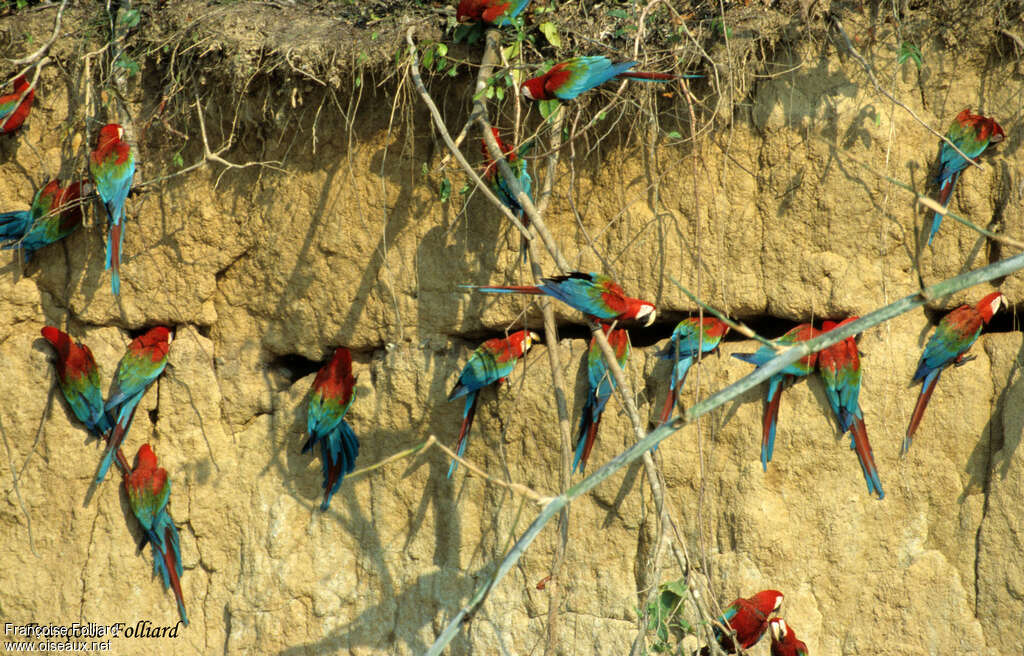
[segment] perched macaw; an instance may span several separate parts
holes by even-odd
[[[616,383],[608,370],[602,351],[593,337],[587,355],[587,366],[589,387],[583,409],[574,447],[575,452],[573,464],[573,472],[584,472],[598,431],[604,409],[616,387]],[[602,324],[602,328],[614,353],[620,368],[624,368],[631,350],[628,332],[622,329],[609,330],[610,326]]]
[[[456,454],[461,457],[464,452],[468,436],[475,413],[478,393],[481,388],[505,380],[512,372],[518,359],[523,357],[535,341],[539,341],[539,336],[532,331],[522,330],[510,335],[506,338],[496,338],[486,341],[475,350],[461,372],[458,380],[448,396],[449,401],[465,396],[463,420],[456,446]],[[448,471],[449,478],[457,466],[457,461],[453,460]]]
[[[344,477],[353,470],[359,448],[358,439],[344,417],[355,398],[355,379],[352,373],[351,354],[346,347],[338,347],[328,364],[319,370],[310,391],[307,417],[307,430],[309,437],[302,448],[304,454],[316,444],[320,444],[323,474],[324,499],[321,505],[322,512],[328,510],[331,498],[338,489]]]
[[[825,385],[826,395],[839,424],[841,432],[851,431],[851,447],[856,451],[869,492],[877,494],[880,501],[885,496],[873,458],[873,454],[868,438],[859,399],[861,372],[857,345],[853,337],[848,338],[818,352],[818,368]],[[833,321],[823,322],[822,334],[859,319],[854,315],[837,324]]]
[[[807,376],[814,370],[817,353],[812,353],[789,365],[785,369],[769,378],[763,420],[763,429],[761,459],[764,471],[772,458],[781,391],[792,384],[799,377]],[[819,332],[810,324],[801,324],[786,333],[774,342],[781,346],[790,346],[799,341],[808,341],[817,336]],[[760,367],[775,357],[778,353],[769,346],[762,346],[753,354],[742,353],[732,354],[737,358]]]
[[[53,347],[57,355],[55,363],[58,385],[76,417],[97,437],[104,437],[111,427],[111,421],[104,408],[100,383],[100,374],[91,350],[86,345],[72,340],[68,334],[52,326],[44,326],[41,331],[42,335]]]
[[[772,642],[771,649],[771,656],[808,656],[809,652],[805,643],[797,638],[793,631],[782,618],[772,618],[769,623],[769,630]]]
[[[162,326],[156,326],[134,340],[129,344],[127,352],[120,361],[109,391],[105,409],[116,421],[109,435],[105,452],[96,479],[97,483],[103,481],[110,464],[113,453],[118,449],[132,421],[136,407],[148,388],[162,373],[167,363],[170,338],[169,330]]]
[[[500,27],[510,24],[512,19],[518,16],[529,2],[529,0],[460,0],[457,9],[456,17],[458,22],[463,23],[472,21],[481,22]]]
[[[129,144],[122,140],[124,132],[119,124],[108,124],[100,130],[96,148],[91,155],[90,170],[96,186],[96,190],[106,209],[109,229],[105,267],[113,269],[111,281],[113,293],[118,296],[120,287],[120,276],[119,272],[125,215],[125,202],[131,187],[135,169],[135,157]]]
[[[966,108],[957,115],[947,131],[946,137],[968,156],[973,159],[979,157],[989,145],[998,143],[1005,138],[1005,133],[999,124],[993,119],[971,113],[970,108]],[[957,181],[961,173],[969,164],[963,156],[943,141],[940,152],[940,161],[941,169],[937,179],[939,190],[938,202],[947,208]],[[943,215],[935,212],[928,240],[929,245],[940,227]]]
[[[171,490],[171,485],[166,470],[157,466],[157,458],[149,444],[144,444],[138,449],[135,468],[125,476],[124,483],[131,509],[143,528],[144,534],[140,549],[149,541],[154,559],[154,571],[161,575],[165,591],[170,586],[175,595],[181,619],[185,626],[189,624],[179,581],[183,573],[178,532],[172,518],[166,508]]]
[[[783,594],[776,590],[763,590],[749,598],[736,598],[717,619],[717,623],[731,628],[735,633],[735,641],[731,634],[724,631],[718,626],[714,626],[715,640],[726,653],[736,653],[738,647],[746,650],[756,644],[768,629],[770,617],[779,610],[783,601]],[[705,646],[701,652],[704,656],[711,651]]]
[[[0,96],[0,134],[9,134],[21,127],[29,113],[34,99],[35,90],[28,91],[22,100],[22,94],[31,86],[24,76],[18,76],[14,81],[14,93]]]
[[[51,180],[48,184],[38,191],[33,199],[31,209],[26,212],[11,212],[0,215],[0,240],[10,240],[0,245],[0,249],[23,248],[25,260],[29,260],[34,252],[65,237],[79,227],[82,221],[82,212],[79,200],[82,192],[82,182],[75,182],[61,189],[59,180]],[[20,230],[20,234],[11,234]]]
[[[959,366],[974,358],[965,358],[966,353],[977,339],[984,324],[988,323],[1006,299],[1000,292],[993,292],[981,299],[975,306],[963,305],[953,310],[942,319],[926,345],[913,378],[913,382],[922,381],[922,387],[901,450],[901,456],[909,450],[913,436],[922,418],[940,375],[945,368],[951,365]]]
[[[544,294],[555,298],[599,321],[628,320],[646,319],[644,326],[650,326],[656,318],[655,306],[651,303],[626,296],[622,287],[605,274],[573,272],[568,275],[543,278],[541,286],[511,286],[481,287],[467,286],[486,293],[505,293]]]
[[[524,226],[529,226],[529,217],[525,215],[523,209],[509,187],[507,182],[498,170],[497,164],[490,155],[485,141],[481,138],[481,150],[485,158],[485,168],[482,176],[499,200],[514,213]],[[524,193],[532,200],[532,179],[527,170],[524,154],[533,144],[529,143],[522,146],[517,150],[506,144],[501,139],[497,129],[492,127],[492,133]],[[527,241],[524,235],[520,252],[525,262],[527,247]]]
[[[701,320],[695,316],[679,322],[673,332],[668,345],[656,354],[660,359],[673,361],[669,392],[659,423],[665,423],[672,415],[688,371],[699,354],[709,354],[717,349],[721,340],[729,330],[729,326],[715,317],[705,317]]]
[[[678,75],[661,73],[639,72],[630,71],[638,62],[632,61],[613,63],[605,56],[584,56],[574,58],[555,64],[546,73],[522,82],[522,93],[526,98],[537,101],[557,99],[570,100],[585,92],[614,78],[661,82],[679,79]],[[698,75],[685,75],[684,77],[702,77]]]

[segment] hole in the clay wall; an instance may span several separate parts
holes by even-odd
[[[292,383],[294,383],[311,373],[317,372],[330,359],[326,359],[322,362],[313,361],[303,356],[296,354],[284,354],[273,358],[270,362],[270,367],[275,369]]]

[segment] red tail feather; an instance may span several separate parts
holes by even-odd
[[[920,423],[939,378],[940,370],[930,382],[927,376],[924,382],[908,428],[901,452],[901,455],[905,454],[909,448],[912,438]]]
[[[642,80],[667,81],[679,79],[679,76],[673,74],[646,72],[635,72],[629,71],[618,75],[617,78],[622,78]]]
[[[671,389],[666,399],[660,420],[660,424],[663,424],[667,422],[671,416],[675,405],[675,400],[677,396],[677,389]]]
[[[171,587],[175,595],[179,609],[179,613],[185,625],[189,625],[185,609],[181,587],[177,572],[177,563],[175,559],[175,552],[172,546],[172,535],[169,533],[174,530],[173,527],[168,527],[165,532],[164,543],[164,563],[169,576]]]

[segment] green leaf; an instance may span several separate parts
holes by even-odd
[[[424,161],[421,165],[421,174],[425,176],[429,175],[429,167],[427,163]]]
[[[446,202],[449,200],[451,193],[451,182],[447,177],[442,180],[440,185],[439,194],[441,202]]]
[[[560,103],[556,98],[551,100],[538,101],[538,108],[543,118],[547,119],[557,111]]]
[[[521,42],[517,41],[512,44],[502,49],[504,59],[509,60],[518,57],[521,50]]]
[[[556,24],[550,21],[541,23],[538,27],[539,29],[544,35],[550,44],[556,48],[561,47],[562,44]]]
[[[467,182],[460,188],[459,193],[461,195],[466,195],[471,189],[471,185]]]
[[[457,74],[457,70],[458,66],[457,64],[453,62],[450,68],[448,69],[447,74],[451,77],[455,77]]]
[[[442,57],[446,56],[448,51],[447,45],[442,43],[438,43],[436,47],[437,54]]]
[[[182,156],[180,152],[176,152],[172,157],[172,162],[176,167],[181,168],[184,164]]]
[[[681,139],[682,135],[677,131],[671,131],[667,134],[668,138],[675,139]]]
[[[430,48],[426,48],[422,60],[423,67],[429,69],[434,61],[435,51]]]
[[[123,55],[116,60],[114,66],[125,69],[131,76],[135,76],[140,72],[140,68],[137,62]]]
[[[629,18],[629,14],[624,10],[620,9],[612,9],[608,11],[609,15],[615,18],[624,19]]]
[[[495,95],[499,101],[504,100],[505,92],[504,87],[495,87]]]
[[[129,29],[137,26],[140,21],[140,12],[136,9],[128,9],[130,10],[123,11],[118,14],[118,22],[121,27],[125,29]]]
[[[901,45],[900,52],[898,58],[898,64],[902,65],[906,61],[909,59],[914,62],[918,69],[920,69],[922,65],[922,58],[920,50],[916,45],[908,42],[903,42]]]

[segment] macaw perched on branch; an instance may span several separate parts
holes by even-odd
[[[842,432],[851,431],[851,447],[856,451],[870,495],[877,494],[880,501],[885,496],[873,458],[873,454],[868,438],[859,399],[861,372],[857,344],[852,336],[822,350],[818,354],[818,368],[825,385],[826,395]],[[822,334],[859,319],[854,315],[840,322],[826,321],[823,325]]]
[[[18,76],[14,81],[14,93],[0,96],[0,134],[10,134],[22,126],[30,111],[34,98],[35,90],[26,91],[31,86],[24,76]]]
[[[458,380],[448,396],[449,401],[466,396],[463,415],[463,420],[456,446],[456,452],[459,457],[463,455],[476,409],[479,390],[489,385],[503,381],[511,374],[517,361],[523,357],[535,341],[539,341],[539,336],[532,331],[523,330],[510,334],[507,338],[496,338],[486,341],[475,350],[461,372]],[[457,467],[458,461],[453,460],[448,471],[449,478]]]
[[[500,173],[497,164],[491,156],[487,148],[485,140],[481,139],[481,150],[485,159],[485,166],[482,176],[484,180],[503,204],[511,210],[525,227],[529,226],[530,222],[523,209],[504,178]],[[523,156],[532,146],[532,142],[523,145],[517,150],[503,142],[500,137],[497,129],[492,127],[492,133],[524,193],[532,200],[532,179],[527,170],[526,161]],[[528,245],[527,240],[523,235],[521,249],[521,256],[525,262]]]
[[[96,186],[97,192],[107,212],[109,230],[105,264],[105,268],[113,269],[111,282],[113,295],[119,295],[120,281],[119,273],[125,216],[125,202],[131,187],[135,169],[135,157],[129,144],[122,140],[124,133],[123,128],[117,124],[109,124],[100,129],[96,148],[91,154],[90,171]]]
[[[977,339],[983,326],[988,323],[1006,299],[1000,292],[993,292],[981,299],[975,306],[963,305],[953,310],[942,319],[926,345],[913,378],[913,382],[923,381],[919,397],[911,418],[901,450],[901,457],[909,450],[913,436],[921,420],[942,371],[950,365],[959,366],[974,358],[965,358],[966,353]]]
[[[551,296],[582,312],[597,321],[609,322],[613,321],[646,319],[644,326],[650,326],[656,318],[655,306],[651,303],[626,296],[622,287],[605,274],[573,272],[567,275],[543,278],[541,286],[502,286],[488,287],[465,286],[486,293],[519,293]]]
[[[772,458],[781,391],[794,383],[797,378],[807,376],[814,370],[817,353],[812,353],[789,365],[785,369],[769,378],[763,420],[763,429],[761,459],[763,470],[767,470],[767,464]],[[790,346],[800,341],[807,341],[816,337],[818,332],[810,323],[797,325],[774,342],[781,346]],[[766,344],[752,354],[740,353],[732,354],[737,358],[760,367],[774,358],[778,353]]]
[[[574,447],[573,473],[579,470],[583,474],[594,444],[604,409],[616,387],[616,383],[608,369],[603,353],[597,343],[596,338],[592,337],[587,355],[588,391],[581,414],[581,418]],[[631,352],[628,332],[622,329],[616,329],[609,332],[610,326],[602,324],[602,328],[614,353],[619,367],[624,368]]]
[[[118,449],[132,421],[136,407],[148,388],[162,373],[167,363],[170,339],[170,332],[166,327],[156,326],[134,340],[129,344],[127,352],[120,361],[109,391],[105,409],[116,421],[108,436],[106,450],[96,477],[97,484],[103,481],[110,464],[112,456]]]
[[[557,99],[565,101],[575,98],[582,93],[613,79],[621,78],[655,82],[664,82],[682,78],[703,77],[699,75],[689,75],[679,76],[673,74],[629,71],[638,63],[634,61],[613,63],[605,56],[583,56],[573,58],[556,64],[543,74],[525,81],[521,84],[522,94],[528,99],[538,101]]]
[[[178,532],[166,508],[172,488],[166,470],[157,466],[157,458],[149,444],[143,444],[136,455],[136,467],[124,477],[124,483],[131,509],[144,530],[144,536],[139,548],[144,548],[146,541],[150,543],[154,559],[154,572],[161,574],[165,591],[170,586],[175,594],[180,617],[185,626],[189,625],[179,579],[183,573]]]
[[[729,326],[716,317],[705,317],[701,320],[695,316],[679,322],[673,332],[668,345],[655,354],[661,359],[673,362],[669,392],[660,419],[661,424],[667,422],[674,410],[685,379],[689,369],[695,361],[699,354],[710,354],[717,349],[722,339],[729,330]]]
[[[999,124],[993,119],[971,113],[969,107],[957,114],[945,136],[970,158],[975,159],[981,155],[989,145],[998,143],[1005,138],[1005,133]],[[943,140],[941,147],[939,161],[941,169],[936,181],[939,186],[939,196],[938,201],[944,208],[948,206],[955,186],[961,173],[969,164],[967,160]],[[930,244],[941,224],[943,215],[935,212],[927,243]]]
[[[771,649],[771,656],[808,656],[808,649],[805,643],[797,638],[793,631],[782,618],[772,618],[769,623],[769,630],[772,642]]]
[[[475,21],[499,27],[506,26],[523,11],[529,0],[460,0],[457,8],[456,17],[458,22],[463,23]]]
[[[59,187],[61,181],[54,179],[36,193],[29,211],[11,212],[0,214],[0,240],[10,240],[0,246],[0,249],[23,248],[26,263],[34,252],[65,237],[79,227],[82,221],[82,212],[80,200],[83,182],[75,182],[64,188]]]
[[[355,378],[352,373],[351,354],[346,347],[338,347],[328,364],[319,370],[310,391],[307,418],[307,430],[309,437],[302,448],[302,453],[309,451],[315,444],[320,443],[323,473],[324,497],[320,511],[327,511],[333,494],[337,491],[344,477],[353,470],[359,449],[358,439],[344,417],[355,399]]]
[[[717,623],[730,627],[735,634],[735,641],[731,634],[724,631],[718,626],[714,627],[716,641],[721,648],[728,653],[737,653],[737,647],[747,650],[757,643],[768,629],[770,617],[780,609],[784,594],[776,590],[763,590],[749,598],[736,598],[717,619]],[[700,653],[705,656],[711,651],[705,646]]]
[[[98,437],[103,438],[111,427],[111,421],[105,411],[100,386],[100,374],[91,350],[86,345],[72,340],[69,335],[55,327],[47,325],[42,328],[41,334],[53,347],[57,355],[55,366],[58,384],[67,402],[74,414],[86,427],[89,431]]]

